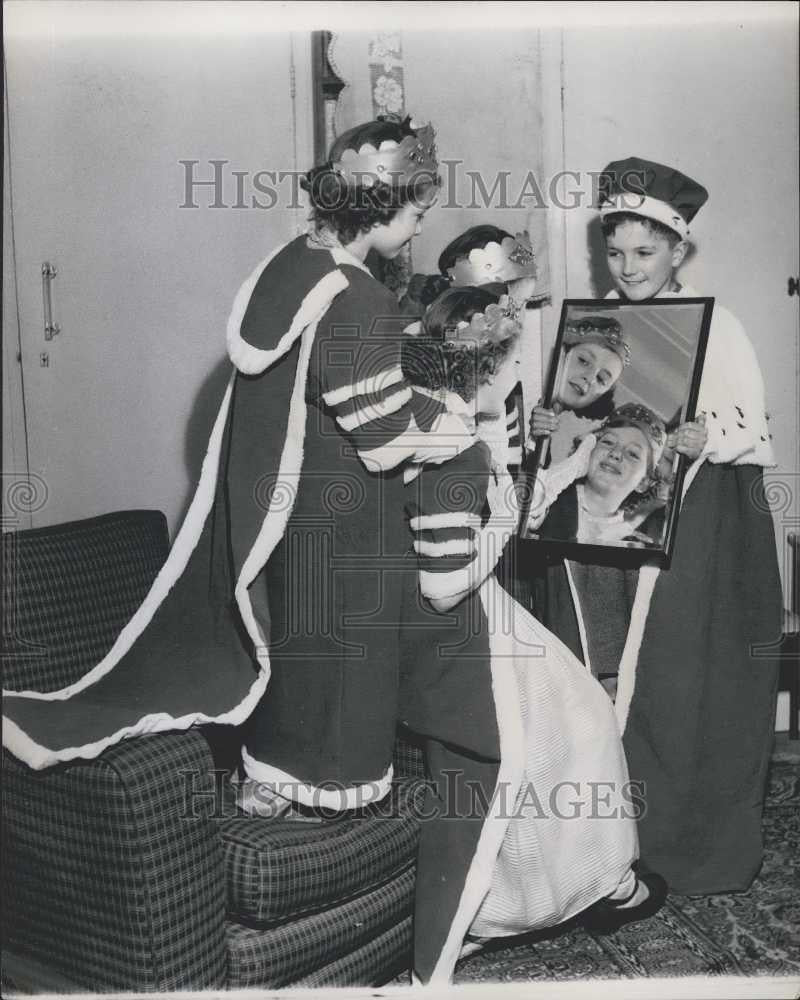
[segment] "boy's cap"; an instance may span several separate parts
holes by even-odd
[[[686,238],[689,234],[689,224],[708,198],[708,192],[702,185],[673,168],[637,157],[630,157],[608,164],[600,176],[599,181],[601,218],[614,212],[625,212],[656,220]]]

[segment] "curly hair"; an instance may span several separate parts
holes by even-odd
[[[417,135],[408,118],[403,122],[379,119],[355,127],[342,134],[332,145],[327,162],[313,168],[301,179],[300,187],[307,192],[311,206],[311,222],[332,229],[342,244],[348,244],[377,224],[388,224],[400,209],[409,202],[423,200],[431,187],[439,186],[440,178],[421,173],[409,183],[395,185],[377,181],[371,185],[351,185],[332,167],[346,149],[357,150],[367,142],[376,148],[384,141],[400,142],[409,135]]]
[[[402,311],[410,315],[421,316],[425,310],[442,292],[450,287],[449,281],[440,274],[428,275],[416,273],[410,279],[406,292],[401,298],[399,304]]]
[[[476,346],[451,339],[452,329],[460,322],[469,322],[476,313],[483,312],[490,305],[498,302],[498,297],[482,288],[466,287],[445,290],[428,308],[423,318],[421,335],[409,339],[404,346],[402,363],[405,377],[413,384],[433,390],[445,388],[456,393],[468,402],[474,398],[480,385],[499,370],[516,341],[518,335],[511,335],[498,342],[488,340]]]
[[[504,238],[514,237],[509,233],[494,225],[485,224],[471,227],[448,244],[441,253],[438,260],[438,266],[441,274],[446,275],[449,270],[454,267],[457,261],[466,256],[474,249],[482,249],[490,242],[500,243]]]
[[[604,238],[607,239],[614,234],[618,226],[630,222],[637,222],[642,224],[652,235],[667,239],[670,248],[674,248],[682,239],[677,232],[657,220],[630,212],[622,211],[610,213],[601,220],[601,228]]]

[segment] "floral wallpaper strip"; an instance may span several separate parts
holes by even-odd
[[[399,33],[378,33],[370,40],[368,48],[368,57],[374,116],[389,113],[403,114],[405,101],[402,41]]]
[[[378,33],[371,37],[368,46],[368,55],[373,117],[389,113],[404,115],[405,95],[402,42],[400,32]],[[381,261],[382,280],[384,284],[400,298],[407,290],[412,274],[411,246],[406,245],[394,259]]]

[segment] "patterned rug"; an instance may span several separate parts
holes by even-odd
[[[743,976],[797,976],[800,972],[800,766],[797,751],[779,750],[773,757],[764,823],[765,857],[761,872],[748,892],[707,897],[670,895],[663,909],[652,919],[628,926],[612,935],[596,936],[572,924],[553,931],[509,939],[461,962],[455,974],[455,983],[486,982],[555,981],[593,979],[732,975]]]

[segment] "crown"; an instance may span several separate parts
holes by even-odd
[[[343,152],[340,159],[332,164],[332,168],[352,184],[370,187],[380,182],[395,186],[412,183],[413,178],[428,175],[433,179],[439,170],[436,156],[435,131],[430,124],[417,129],[414,134],[407,135],[399,142],[392,140],[383,140],[377,148],[370,143],[363,144],[358,150],[348,149]]]
[[[637,427],[643,431],[651,444],[658,459],[666,441],[666,430],[664,422],[651,410],[647,407],[637,403],[626,403],[614,410],[604,423],[603,427],[611,425],[629,424]]]
[[[517,316],[521,307],[512,301],[508,295],[503,295],[497,303],[492,303],[482,312],[475,312],[469,321],[463,321],[445,327],[445,346],[453,348],[463,346],[467,348],[483,346],[488,343],[498,344],[516,336],[522,331]]]
[[[573,320],[568,320],[565,325],[564,343],[570,345],[587,342],[596,343],[611,350],[619,356],[624,366],[629,366],[631,362],[631,349],[623,335],[621,325],[617,319],[607,316],[588,316]]]
[[[484,247],[471,250],[468,255],[458,260],[449,272],[454,287],[472,286],[498,282],[504,283],[528,276],[536,277],[537,271],[534,253],[528,233],[524,232],[513,237],[507,236],[499,243],[490,240]]]

